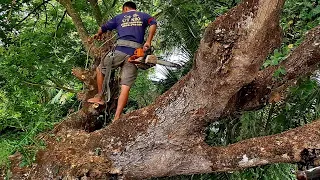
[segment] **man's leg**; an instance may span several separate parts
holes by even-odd
[[[125,85],[121,85],[121,91],[119,97],[116,111],[115,115],[114,120],[118,120],[120,117],[124,108],[126,105],[128,100],[130,88],[130,86]]]
[[[110,93],[109,84],[111,70],[112,68],[116,68],[121,65],[128,56],[127,54],[117,51],[113,51],[115,52],[110,53],[107,55],[105,57],[100,63],[100,64],[96,71],[97,71],[97,79],[98,93],[95,97],[88,100],[88,102],[95,103],[104,104],[103,97],[103,93],[107,92],[107,96],[108,98],[104,100],[108,101],[110,97]],[[106,88],[105,90],[103,89]]]
[[[130,88],[133,84],[137,76],[138,70],[137,72],[137,67],[133,64],[125,60],[121,68],[121,83],[120,81],[121,87],[121,91],[119,96],[117,108],[116,113],[114,119],[115,120],[119,119],[123,110],[127,103],[129,94]]]
[[[98,94],[102,96],[103,92],[102,88],[103,84],[104,76],[100,69],[99,68],[99,67],[96,68],[97,78],[96,78],[97,80]]]
[[[93,103],[104,104],[104,101],[102,99],[103,92],[102,88],[103,84],[104,76],[99,67],[97,67],[96,70],[97,76],[96,74],[97,78],[96,76],[97,81],[98,93],[94,98],[88,99],[88,102]]]

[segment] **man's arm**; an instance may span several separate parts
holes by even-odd
[[[156,32],[157,25],[156,24],[152,24],[154,25],[151,25],[149,29],[149,33],[146,43],[144,45],[144,50],[146,50],[151,47],[151,43],[154,36]]]
[[[116,29],[117,25],[116,17],[114,17],[105,24],[104,24],[99,28],[98,32],[94,35],[94,39],[101,40],[102,34],[108,31],[113,31],[111,30]]]

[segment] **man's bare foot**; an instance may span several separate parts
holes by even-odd
[[[113,120],[114,121],[120,120],[118,119],[121,117],[116,117],[116,115]]]
[[[97,103],[101,105],[105,104],[104,103],[104,102],[101,97],[102,96],[97,95],[93,98],[91,98],[87,100],[87,102],[92,103]]]

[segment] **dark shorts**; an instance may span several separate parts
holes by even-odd
[[[101,60],[99,67],[100,71],[104,74],[111,68],[112,69],[118,68],[120,65],[121,69],[121,79],[120,84],[122,85],[126,85],[130,87],[132,86],[137,76],[137,69],[136,65],[133,64],[127,61],[127,60],[130,56],[120,51],[115,50],[114,52],[111,52],[107,54],[103,60]]]

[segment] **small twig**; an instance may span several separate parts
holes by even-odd
[[[56,31],[59,31],[57,30],[61,27],[60,26],[62,23],[67,13],[67,10],[65,10],[64,13],[57,26]]]
[[[40,8],[42,7],[40,6],[42,6],[50,1],[51,0],[46,0],[48,1],[44,1],[30,12],[31,13],[27,14],[27,16],[23,18],[23,19],[18,22],[18,25],[28,18],[28,17]]]
[[[48,19],[47,8],[45,4],[44,3],[45,15],[45,28],[46,28],[48,23]]]

